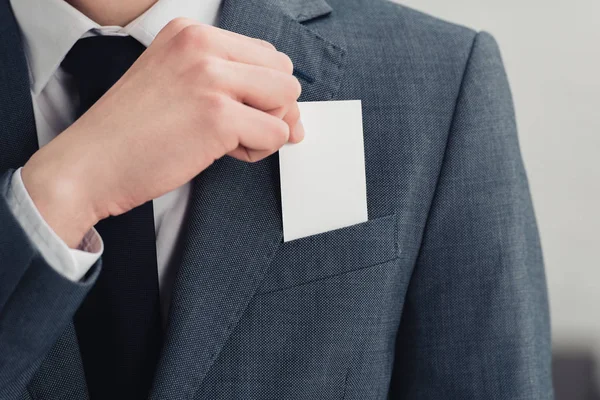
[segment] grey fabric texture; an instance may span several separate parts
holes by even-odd
[[[161,357],[150,399],[552,399],[548,302],[541,249],[518,140],[511,94],[498,47],[491,35],[476,32],[382,0],[224,0],[220,22],[222,28],[267,40],[291,57],[303,89],[301,101],[362,99],[369,222],[285,243],[282,238],[277,155],[252,165],[224,157],[194,179],[192,199],[177,261],[178,267]],[[87,397],[77,344],[70,320],[94,275],[79,286],[48,277],[50,268],[41,261],[0,199],[0,398],[66,399]],[[0,62],[12,67],[0,71],[0,95],[7,87],[20,100],[14,104],[0,97],[0,116],[30,106],[21,91],[7,82],[25,76],[24,63],[11,64],[2,58],[23,56],[15,51],[0,54]],[[31,114],[0,121],[1,135],[12,135],[31,122]],[[14,23],[0,27],[1,39],[17,40]],[[9,21],[8,0],[1,0],[0,20]],[[6,188],[10,170],[2,178]]]
[[[8,275],[4,271],[20,271],[20,278],[15,286],[10,280],[0,280],[0,296],[6,299],[0,308],[0,399],[11,399],[22,394],[25,388],[49,351],[62,336],[74,313],[96,279],[100,265],[93,267],[89,274],[82,282],[74,283],[55,272],[43,259],[32,246],[18,224],[4,200],[0,204],[0,263],[2,275]],[[4,199],[11,175],[10,171],[0,178],[0,188]],[[57,380],[47,382],[51,385],[65,384]],[[65,351],[64,356],[69,357],[69,353]]]

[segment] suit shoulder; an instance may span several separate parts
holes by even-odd
[[[394,26],[409,30],[414,34],[419,34],[427,36],[433,35],[439,38],[445,38],[460,42],[472,42],[477,33],[474,29],[459,24],[453,23],[389,0],[375,0],[371,2],[373,9],[378,10],[380,16],[387,15],[387,19],[381,19],[381,21]],[[350,0],[363,3],[363,0]]]
[[[344,28],[350,46],[354,38],[361,38],[362,43],[370,41],[384,47],[386,51],[406,55],[413,55],[417,59],[421,58],[424,62],[433,61],[454,61],[464,65],[477,35],[477,31],[464,26],[448,22],[427,14],[388,0],[328,0]]]

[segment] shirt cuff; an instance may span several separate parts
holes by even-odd
[[[100,257],[103,251],[103,242],[97,231],[93,228],[87,232],[77,249],[71,249],[67,245],[44,220],[27,191],[21,178],[21,168],[13,174],[10,184],[7,197],[8,205],[28,237],[38,250],[47,263],[60,274],[72,281],[80,281]]]

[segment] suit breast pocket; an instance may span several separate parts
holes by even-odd
[[[282,244],[276,253],[261,287],[260,293],[271,292],[303,284],[372,266],[378,265],[399,257],[400,251],[398,244],[398,225],[397,218],[396,214],[380,217],[355,225],[296,240]]]

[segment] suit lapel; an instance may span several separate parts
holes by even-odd
[[[290,57],[294,64],[294,73],[302,85],[303,92],[300,101],[313,101],[330,100],[337,90],[345,54],[345,50],[304,26],[303,23],[319,17],[329,16],[332,10],[324,0],[225,0],[221,13],[220,24],[222,28],[248,36],[265,40],[275,45],[278,51],[282,51]]]
[[[217,161],[194,180],[192,199],[188,215],[189,225],[184,236],[182,258],[174,285],[164,346],[158,366],[151,398],[189,398],[199,387],[257,289],[282,239],[278,159],[276,155],[257,163],[249,164],[225,157]],[[302,100],[330,100],[336,92],[344,54],[344,50],[312,32],[300,23],[329,13],[331,9],[321,0],[293,0],[284,4],[267,0],[225,0],[221,13],[220,26],[228,30],[269,41],[291,57],[303,87]],[[307,7],[299,7],[300,2]]]
[[[0,174],[10,168],[14,169],[22,166],[38,148],[37,136],[32,106],[28,70],[19,29],[15,20],[8,0],[0,0]]]

